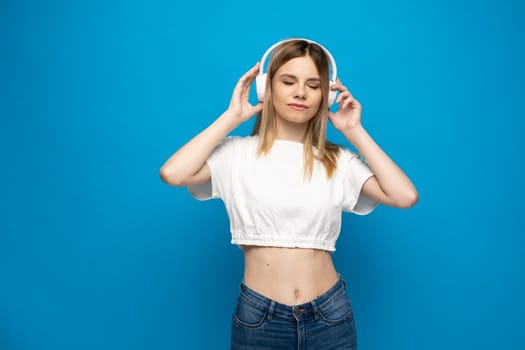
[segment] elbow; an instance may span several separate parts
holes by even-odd
[[[419,199],[419,195],[417,191],[416,190],[412,190],[407,192],[402,199],[398,201],[397,206],[398,207],[404,209],[406,209],[412,207],[417,203]]]
[[[182,186],[184,185],[182,180],[176,176],[174,176],[173,172],[168,171],[165,167],[162,167],[159,172],[159,175],[162,181],[169,185],[174,186]]]

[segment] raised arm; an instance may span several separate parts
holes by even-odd
[[[249,95],[250,87],[259,70],[259,62],[240,78],[234,89],[228,109],[208,127],[192,139],[172,155],[163,165],[160,170],[160,176],[163,181],[174,186],[189,186],[205,182],[210,179],[210,171],[206,163],[206,161],[216,146],[222,140],[234,129],[243,122],[247,120],[257,113],[262,110],[262,102],[254,106],[249,103]]]
[[[329,112],[329,118],[336,129],[343,133],[347,140],[352,143],[365,158],[375,176],[366,181],[362,189],[362,194],[367,197],[389,206],[401,208],[407,208],[413,206],[418,200],[418,192],[408,177],[380,147],[376,143],[363,127],[361,123],[361,105],[339,81],[334,85],[333,89],[342,91],[338,96],[339,110],[334,114]]]

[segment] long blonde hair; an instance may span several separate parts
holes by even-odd
[[[303,146],[304,164],[304,172],[305,178],[310,179],[313,171],[314,159],[321,161],[325,169],[327,177],[331,178],[336,168],[340,147],[326,140],[329,84],[329,62],[325,52],[319,45],[303,40],[298,39],[284,42],[274,50],[268,66],[267,78],[262,112],[257,115],[253,129],[252,135],[259,135],[259,155],[269,153],[276,136],[276,125],[275,110],[271,96],[271,82],[275,74],[280,67],[293,58],[307,56],[311,57],[320,76],[321,82],[322,100],[318,111],[308,124],[305,141]]]

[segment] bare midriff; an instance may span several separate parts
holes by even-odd
[[[338,281],[338,275],[335,269],[330,252],[316,249],[269,247],[249,246],[243,246],[245,267],[243,282],[251,289],[268,298],[287,305],[296,305],[311,301],[325,292]]]

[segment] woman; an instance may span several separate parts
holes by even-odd
[[[319,44],[305,39],[289,39],[273,46],[267,76],[258,88],[259,104],[249,104],[250,86],[264,64],[256,64],[237,82],[228,108],[219,118],[170,157],[160,170],[161,178],[170,185],[190,187],[191,194],[199,199],[220,198],[224,201],[231,223],[232,242],[243,249],[245,266],[238,301],[232,319],[231,349],[356,349],[356,342],[354,319],[343,278],[336,272],[331,256],[341,227],[341,211],[347,211],[362,215],[371,212],[379,202],[392,207],[409,208],[417,202],[418,194],[410,179],[381,149],[361,125],[361,106],[339,79],[330,83],[330,61],[333,73],[337,69],[329,52]],[[326,125],[328,118],[368,162],[349,150],[326,141]],[[246,137],[226,137],[232,130],[256,114],[253,135]],[[334,114],[328,110],[337,92],[338,109]]]

